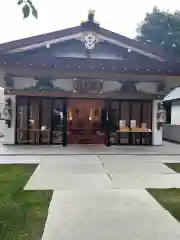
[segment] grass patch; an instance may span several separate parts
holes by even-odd
[[[165,165],[173,170],[178,173],[180,173],[180,163],[164,163]]]
[[[164,208],[170,212],[173,217],[175,217],[180,223],[180,189],[177,189],[174,188],[170,189],[147,189],[147,190]]]
[[[147,190],[164,208],[170,212],[173,217],[175,217],[180,223],[180,189],[174,188],[170,189],[147,189]],[[173,170],[178,173],[180,173],[180,163],[165,163],[165,165]]]
[[[49,204],[52,196],[52,191],[24,191],[23,189],[28,180],[34,171],[37,165],[21,165],[0,165],[0,239],[5,240],[40,240],[43,232],[44,226],[47,216]]]

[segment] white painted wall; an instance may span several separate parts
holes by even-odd
[[[123,85],[119,82],[117,81],[107,80],[103,82],[103,87],[102,92],[106,92],[117,91],[119,90],[119,92],[122,86]]]
[[[178,125],[180,125],[180,101],[175,101],[177,102],[172,102],[171,115],[171,124]]]
[[[0,137],[4,136],[4,129],[5,127],[4,120],[0,120]]]
[[[15,144],[15,132],[16,116],[16,96],[8,95],[6,95],[5,98],[11,98],[12,104],[12,121],[11,128],[8,128],[8,127],[5,123],[4,121],[4,142],[2,143],[7,144]]]
[[[4,80],[5,70],[1,69],[0,70],[0,87],[4,88]]]
[[[37,80],[34,79],[29,77],[16,77],[12,78],[14,79],[14,88],[17,89],[22,89],[30,87],[36,84]]]
[[[4,90],[2,89],[0,89],[0,113],[2,113],[4,104]],[[1,120],[0,118],[0,137],[4,135],[4,120]]]
[[[141,82],[136,84],[137,90],[142,91],[146,93],[153,94],[157,92],[157,83],[155,82],[156,83],[150,82]]]
[[[71,79],[57,79],[53,81],[54,86],[58,87],[63,90],[68,91],[73,91],[73,80]]]
[[[158,107],[158,103],[162,101],[159,100],[154,100],[153,102],[152,117],[152,141],[153,145],[158,146],[162,145],[162,134],[163,130],[162,126],[158,131],[157,126],[157,115]]]

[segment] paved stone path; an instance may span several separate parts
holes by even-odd
[[[110,156],[104,155],[84,155],[64,156],[42,156],[39,165],[25,187],[25,190],[44,189],[51,189],[55,191],[49,208],[49,212],[42,240],[57,240],[61,239],[66,240],[107,240],[111,239],[115,240],[120,239],[137,240],[180,240],[180,224],[149,195],[144,188],[167,188],[176,187],[180,188],[180,174],[178,174],[164,165],[163,162],[177,162],[179,158],[175,156],[120,156],[114,155]]]

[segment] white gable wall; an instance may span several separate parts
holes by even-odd
[[[4,81],[5,71],[2,69],[0,69],[0,87],[3,87],[4,89]]]
[[[178,125],[180,125],[180,100],[177,101],[173,102],[172,101],[171,116],[171,124]]]
[[[14,79],[14,88],[17,89],[22,89],[30,87],[36,84],[37,81],[35,79],[28,77],[16,77],[12,78]]]
[[[2,113],[4,104],[4,90],[1,90],[0,88],[0,113]],[[4,120],[1,120],[0,118],[0,137],[4,135],[4,132],[5,124]]]

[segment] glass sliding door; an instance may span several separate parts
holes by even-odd
[[[107,146],[116,144],[121,145],[125,144],[129,145],[133,144],[138,145],[152,145],[152,101],[140,100],[114,100],[102,101],[95,99],[89,99],[85,101],[82,99],[69,101],[67,107],[67,100],[58,98],[28,97],[17,97],[16,116],[16,140],[17,144],[61,144],[66,145],[67,139],[68,137],[68,143],[83,143],[102,144],[105,142]]]
[[[40,137],[40,144],[51,144],[51,124],[52,106],[52,99],[42,99],[40,103],[40,127],[39,131]]]
[[[63,125],[66,123],[63,120],[63,100],[61,99],[48,98],[32,97],[17,97],[17,103],[16,136],[16,142],[19,144],[62,144],[63,141],[62,136]]]
[[[133,101],[131,104],[131,115],[130,123],[131,137],[130,141],[132,145],[137,145],[141,144],[141,134],[140,130],[142,121],[142,102],[138,101]]]
[[[39,144],[39,137],[40,139],[39,133],[40,123],[39,118],[39,114],[40,110],[39,105],[40,103],[38,98],[32,98],[28,99],[28,139],[27,139],[29,144]]]
[[[17,110],[16,128],[16,135],[17,143],[20,144],[26,144],[28,139],[27,135],[28,123],[28,100],[26,99],[17,99],[17,107],[16,112]]]
[[[111,122],[110,131],[111,129],[110,138],[110,144],[113,145],[117,144],[117,132],[119,124],[119,119],[120,109],[120,105],[119,101],[112,101],[111,104],[111,119],[110,124]]]
[[[53,101],[52,108],[52,144],[62,144],[62,140],[63,126],[63,116],[64,118],[63,109],[63,103],[61,99],[56,99]]]
[[[131,104],[131,114],[130,125],[134,123],[134,126],[139,127],[140,127],[141,121],[141,107],[142,103],[138,101],[133,101]]]
[[[130,125],[131,113],[131,101],[125,100],[124,100],[120,102],[121,106],[120,116],[120,120],[124,121],[124,125],[127,127],[131,126]]]
[[[152,145],[152,102],[144,100],[119,100],[111,102],[111,127],[110,140],[110,144],[125,145]]]
[[[150,102],[143,102],[142,105],[142,123],[143,123],[148,127],[146,128],[152,129],[152,103]]]
[[[143,130],[142,134],[142,138],[141,143],[144,145],[152,145],[152,102],[147,102],[149,101],[145,102],[145,100],[142,104],[142,116],[141,127]]]
[[[126,100],[122,100],[120,103],[120,107],[119,122],[118,142],[118,143],[122,145],[124,144],[126,145],[131,144],[130,141],[130,129],[131,111],[131,101]]]

